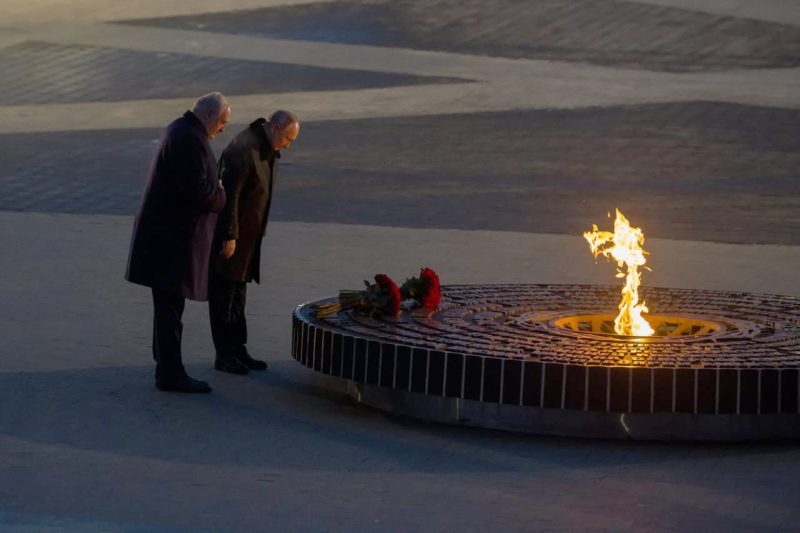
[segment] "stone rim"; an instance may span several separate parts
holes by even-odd
[[[541,321],[531,320],[532,312],[518,301],[509,303],[503,322],[525,333],[533,328],[561,350],[559,360],[545,357],[521,357],[515,350],[506,350],[504,336],[497,337],[500,348],[494,349],[478,326],[497,333],[493,299],[475,296],[496,291],[501,299],[508,295],[594,292],[616,298],[612,287],[525,285],[517,286],[445,286],[442,308],[435,314],[416,312],[384,321],[348,314],[316,320],[308,303],[294,310],[292,355],[303,365],[379,397],[402,403],[421,396],[431,400],[436,409],[453,409],[459,405],[483,406],[499,413],[495,424],[480,415],[481,425],[503,427],[501,411],[547,410],[547,427],[529,427],[532,432],[580,435],[575,416],[591,415],[592,431],[582,436],[606,435],[597,426],[599,420],[616,421],[615,415],[635,415],[635,420],[659,420],[650,432],[648,422],[640,422],[634,438],[693,438],[685,429],[696,428],[698,438],[740,439],[800,436],[800,370],[799,335],[793,330],[781,330],[775,316],[748,316],[724,332],[737,334],[723,339],[703,339],[681,344],[654,344],[624,343],[633,356],[598,365],[593,358],[572,353],[576,346],[590,350],[602,346],[619,350],[621,343],[558,335],[540,329]],[[703,300],[710,295],[731,295],[739,301],[768,301],[777,311],[776,299],[787,305],[798,301],[788,297],[659,288],[649,296],[681,295]],[[649,365],[636,355],[644,350],[669,350],[677,346],[693,355],[706,353],[706,360],[687,358],[671,365]],[[767,346],[780,356],[772,359],[755,353],[732,360],[717,358],[718,365],[709,365],[713,350],[727,350],[745,344],[760,350]],[[473,345],[464,351],[451,343],[457,322]],[[558,427],[552,412],[570,413],[569,431]],[[549,315],[581,314],[572,307]],[[754,319],[760,319],[761,329],[746,329]],[[800,316],[786,317],[785,324],[798,324]],[[673,437],[663,430],[674,419]],[[464,312],[465,300],[475,304],[469,313]],[[735,321],[730,312],[724,320]],[[356,396],[364,402],[364,392]],[[731,428],[726,434],[720,426]]]

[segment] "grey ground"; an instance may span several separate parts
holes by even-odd
[[[646,233],[652,269],[644,284],[800,295],[800,174],[800,11],[792,2],[769,0],[758,11],[738,0],[549,1],[523,2],[249,0],[107,4],[98,0],[12,2],[0,24],[0,218],[0,295],[0,530],[142,531],[613,530],[797,530],[800,525],[800,455],[796,443],[704,444],[634,443],[545,438],[424,424],[366,409],[323,387],[319,378],[288,357],[292,306],[356,286],[371,273],[386,272],[401,280],[423,266],[435,267],[446,283],[517,282],[611,283],[613,266],[595,263],[579,234],[618,206]],[[151,307],[147,290],[122,282],[131,226],[149,156],[162,127],[205,92],[219,89],[232,96],[234,123],[213,145],[218,151],[245,123],[279,106],[296,110],[304,122],[299,141],[286,152],[264,252],[267,270],[263,285],[249,287],[250,350],[270,361],[270,371],[243,378],[214,372],[205,305],[187,305],[184,357],[191,374],[210,381],[215,392],[202,398],[163,394],[152,388]]]

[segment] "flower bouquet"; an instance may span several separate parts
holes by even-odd
[[[375,283],[364,281],[366,288],[360,291],[352,290],[341,290],[337,302],[329,304],[320,304],[315,307],[315,317],[322,318],[337,313],[343,310],[354,310],[373,317],[380,316],[396,316],[400,311],[400,306],[402,302],[402,297],[399,289],[393,280],[385,274],[378,274],[374,277]]]
[[[406,280],[400,289],[400,293],[405,300],[413,300],[416,306],[431,310],[435,310],[439,305],[441,298],[441,290],[439,278],[435,271],[429,268],[421,268],[419,277],[413,277]]]

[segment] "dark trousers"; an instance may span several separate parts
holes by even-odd
[[[153,348],[153,356],[157,364],[156,369],[156,379],[167,379],[179,376],[185,373],[182,363],[181,350],[182,328],[182,316],[185,306],[185,301],[184,297],[169,291],[153,288],[152,290],[154,307]]]
[[[212,271],[209,283],[209,312],[212,336],[217,355],[224,357],[233,356],[247,352],[246,346],[247,340],[247,328],[245,316],[246,290],[246,283],[228,279]]]

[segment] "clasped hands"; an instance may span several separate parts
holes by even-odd
[[[228,240],[222,242],[222,246],[219,252],[220,255],[226,259],[228,259],[234,254],[236,246],[236,240]]]

